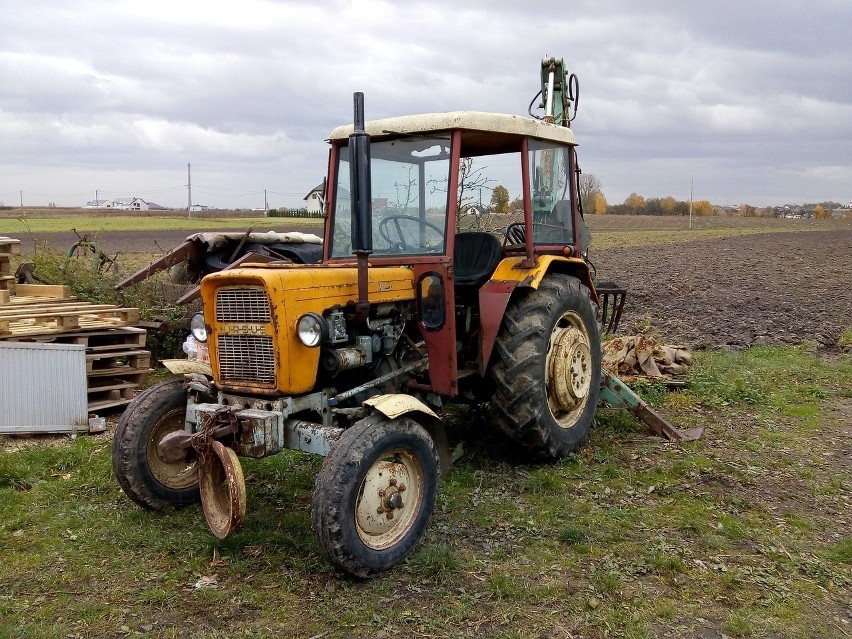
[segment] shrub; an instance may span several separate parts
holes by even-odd
[[[44,283],[70,286],[72,295],[81,301],[97,304],[112,304],[124,307],[139,308],[142,321],[174,322],[183,318],[188,314],[187,308],[174,304],[178,293],[165,272],[161,272],[121,291],[116,291],[114,287],[136,269],[122,264],[120,259],[107,270],[99,271],[94,261],[90,259],[68,258],[65,254],[39,242],[33,259],[35,275]],[[181,345],[185,337],[186,330],[153,331],[148,334],[148,348],[157,359],[181,356]]]

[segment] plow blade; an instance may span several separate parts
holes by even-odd
[[[629,410],[639,419],[653,430],[658,436],[667,438],[671,441],[682,442],[694,441],[700,438],[704,429],[699,427],[683,431],[677,428],[650,407],[617,377],[606,370],[602,369],[600,398],[604,403],[613,408],[623,408]]]

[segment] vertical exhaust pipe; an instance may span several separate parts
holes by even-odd
[[[358,300],[356,304],[355,322],[366,323],[370,306],[368,298],[368,257],[372,252],[371,178],[370,180],[370,138],[364,128],[364,94],[357,91],[354,95],[354,130],[349,138],[351,208],[351,232],[354,254],[357,258],[358,280]]]

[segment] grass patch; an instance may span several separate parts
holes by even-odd
[[[0,459],[0,583],[0,636],[31,637],[123,636],[286,637],[420,636],[459,637],[624,636],[841,637],[852,583],[852,540],[837,525],[837,513],[847,511],[850,489],[837,420],[829,412],[852,382],[852,358],[844,355],[825,363],[805,347],[700,354],[682,404],[672,405],[667,394],[657,396],[674,424],[700,423],[708,427],[703,440],[678,446],[647,435],[646,429],[623,411],[602,411],[585,447],[563,462],[551,465],[509,464],[500,438],[481,436],[463,411],[448,426],[452,446],[466,451],[444,482],[433,522],[423,545],[404,565],[371,581],[350,580],[335,572],[315,544],[310,528],[311,493],[321,459],[291,451],[263,460],[244,460],[249,507],[243,528],[225,541],[207,532],[199,506],[153,514],[131,505],[112,478],[108,436],[22,440],[6,437]]]
[[[202,223],[199,219],[184,217],[162,217],[142,215],[132,216],[93,216],[73,215],[65,217],[52,217],[0,218],[0,234],[18,237],[31,233],[58,232],[66,232],[75,227],[80,234],[87,233],[96,237],[98,232],[119,231],[165,231],[178,230],[197,231],[201,222],[205,230],[258,229],[276,229],[285,226],[303,226],[307,228],[322,228],[322,220],[303,218],[204,218]]]

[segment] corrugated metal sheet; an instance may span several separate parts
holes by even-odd
[[[0,433],[62,432],[86,431],[88,421],[87,398],[86,361],[85,345],[0,342]]]

